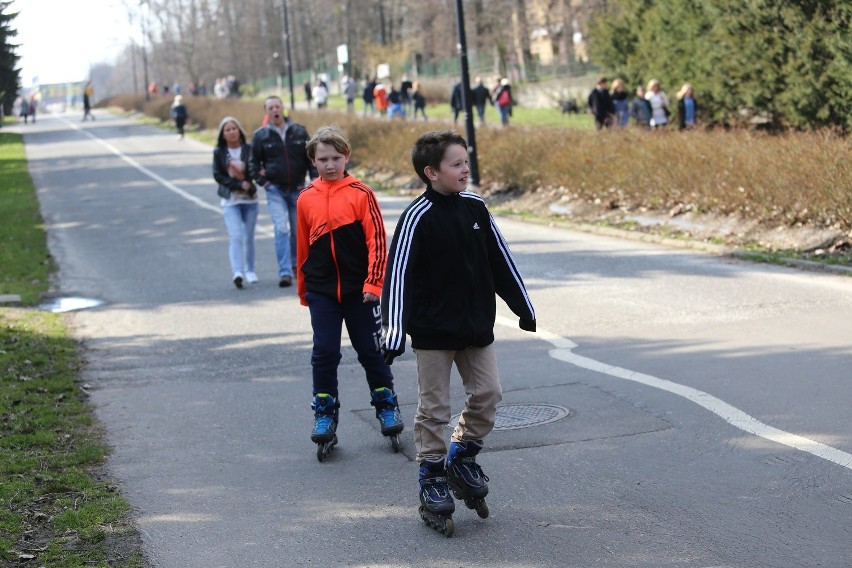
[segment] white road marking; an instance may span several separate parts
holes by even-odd
[[[739,429],[758,436],[811,454],[852,470],[852,455],[816,441],[769,426],[731,405],[705,392],[667,380],[607,364],[572,352],[578,345],[572,341],[542,329],[538,329],[536,335],[553,345],[554,349],[549,352],[550,356],[578,367],[663,390],[683,397],[714,413],[730,424]],[[516,319],[498,316],[496,323],[517,330]]]
[[[98,143],[142,173],[156,181],[172,192],[189,201],[205,209],[215,212],[220,215],[223,213],[220,206],[214,206],[194,196],[145,167],[132,158],[126,155],[110,143],[96,136],[72,122],[60,117],[60,119],[72,128],[77,130]],[[256,231],[261,232],[269,236],[274,236],[274,231],[265,227],[257,226]]]
[[[573,353],[572,349],[579,346],[572,341],[545,330],[539,329],[536,334],[556,347],[548,353],[551,357],[582,368],[619,378],[636,382],[681,396],[707,409],[738,429],[758,436],[817,456],[852,470],[852,455],[816,441],[769,426],[731,405],[705,392],[667,380],[607,364]],[[178,195],[204,208],[221,214],[221,208],[212,205],[192,195],[146,168],[107,142],[95,136],[72,122],[61,119],[69,125],[100,144],[124,161]],[[498,316],[496,323],[514,329],[518,326],[516,321],[506,317]],[[272,235],[268,229],[257,227],[261,231]]]

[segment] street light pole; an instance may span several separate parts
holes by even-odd
[[[471,179],[471,184],[478,188],[480,183],[474,125],[474,120],[472,110],[472,101],[470,95],[470,81],[468,65],[466,37],[465,30],[462,0],[456,0],[456,6],[459,42],[458,47],[460,59],[462,78],[462,100],[465,111],[465,121],[468,145],[468,149]]]
[[[283,16],[283,22],[284,28],[283,33],[286,52],[288,79],[290,98],[290,108],[295,110],[295,103],[293,77],[291,53],[290,43],[289,24],[287,0],[282,0]]]

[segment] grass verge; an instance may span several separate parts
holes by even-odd
[[[67,567],[92,566],[144,567],[139,538],[129,519],[130,507],[102,472],[108,450],[78,377],[82,363],[75,341],[70,337],[63,316],[24,307],[0,307],[0,490],[0,559],[5,565]],[[32,306],[47,289],[52,268],[34,189],[26,168],[21,136],[6,132],[0,134],[0,175],[4,181],[0,193],[4,223],[0,224],[0,268],[2,292],[20,295],[25,306]]]

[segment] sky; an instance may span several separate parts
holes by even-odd
[[[123,0],[13,0],[7,12],[19,14],[11,23],[19,34],[12,40],[21,45],[18,49],[21,83],[24,88],[30,88],[35,83],[46,84],[87,80],[90,67],[99,63],[113,63],[126,45],[130,43],[131,34],[140,35],[131,26]]]

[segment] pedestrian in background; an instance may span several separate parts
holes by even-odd
[[[655,79],[651,79],[648,84],[645,97],[649,102],[651,106],[652,112],[650,123],[651,127],[656,129],[667,125],[670,114],[668,98],[666,94],[661,88],[659,81]]]
[[[690,129],[695,127],[697,123],[697,103],[695,99],[693,87],[690,83],[685,83],[677,94],[678,130]]]
[[[357,87],[354,79],[347,75],[343,83],[343,92],[346,102],[347,112],[354,113],[355,108],[354,105],[354,101],[356,94]]]
[[[82,120],[85,121],[90,118],[95,121],[95,117],[91,111],[91,106],[93,99],[93,89],[92,82],[88,81],[84,87],[83,96],[84,115]]]
[[[317,109],[322,109],[326,107],[329,94],[328,89],[324,82],[318,79],[315,84],[312,91],[313,98],[316,100],[316,105]]]
[[[509,125],[509,120],[512,114],[512,108],[514,101],[512,94],[511,85],[507,78],[502,78],[494,92],[493,97],[494,103],[500,114],[501,122],[504,127]]]
[[[265,98],[264,109],[269,122],[255,131],[252,137],[251,154],[249,165],[250,178],[265,189],[270,216],[273,220],[275,249],[278,265],[279,287],[290,287],[293,282],[296,254],[296,205],[299,192],[306,184],[306,174],[315,179],[317,173],[306,153],[306,146],[309,136],[305,127],[290,120],[289,115],[285,114],[281,98],[275,95]]]
[[[371,115],[375,112],[374,101],[374,90],[376,86],[376,83],[374,79],[367,79],[362,93],[362,98],[364,103],[363,116],[367,116],[368,110]]]
[[[450,100],[450,105],[453,112],[453,121],[454,125],[457,124],[458,116],[464,109],[464,103],[462,91],[462,82],[458,80],[454,85],[451,91]]]
[[[313,89],[311,84],[309,80],[306,80],[303,85],[303,88],[307,105],[310,109],[313,98]]]
[[[426,100],[421,90],[421,86],[419,82],[414,82],[411,94],[413,103],[413,117],[416,121],[418,110],[425,122],[427,118],[425,111],[426,105]]]
[[[631,115],[634,120],[634,124],[639,127],[646,129],[650,127],[650,122],[652,114],[651,104],[645,97],[645,88],[641,85],[636,88],[636,96],[631,102]]]
[[[485,125],[485,117],[486,103],[492,106],[493,102],[490,92],[487,87],[485,87],[481,78],[478,75],[475,79],[476,86],[471,91],[473,102],[476,108],[481,125]]]
[[[229,238],[228,252],[233,282],[237,288],[242,288],[244,280],[251,285],[259,281],[255,271],[255,230],[259,207],[256,187],[249,177],[248,166],[251,155],[251,146],[247,141],[243,128],[237,119],[227,115],[221,120],[218,130],[217,142],[213,152],[213,174],[218,186],[218,193]]]
[[[174,120],[179,139],[184,139],[184,128],[188,118],[187,108],[183,102],[183,95],[176,95],[171,108],[171,118]]]
[[[387,114],[388,104],[387,95],[388,97],[388,89],[380,79],[376,84],[373,90],[373,96],[376,110],[379,115],[383,117]]]
[[[589,111],[594,117],[596,129],[599,130],[610,127],[613,123],[615,114],[615,108],[610,94],[608,88],[608,79],[602,75],[598,80],[595,87],[588,96],[587,102]]]
[[[629,96],[625,88],[624,82],[620,79],[614,79],[612,86],[612,91],[611,93],[615,115],[614,124],[619,128],[625,128],[628,124],[630,113],[630,105]]]

